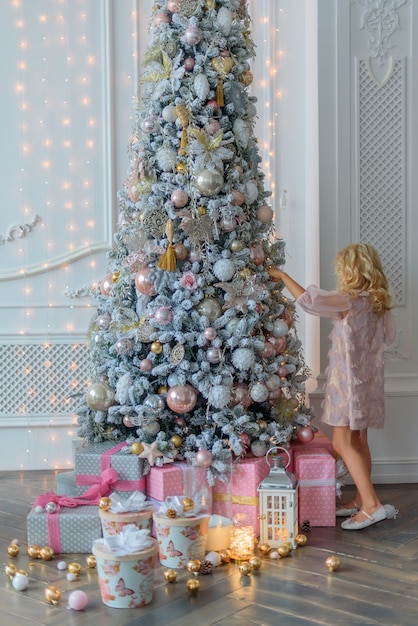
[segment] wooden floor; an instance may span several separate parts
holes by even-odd
[[[161,566],[157,568],[152,604],[140,609],[111,609],[102,603],[95,570],[85,568],[85,555],[64,555],[51,561],[31,561],[26,552],[26,518],[35,496],[55,488],[56,480],[54,471],[0,472],[0,549],[2,568],[8,561],[29,572],[30,582],[27,591],[19,592],[14,589],[9,578],[4,574],[0,587],[0,626],[59,625],[108,626],[138,626],[142,625],[195,626],[221,625],[226,626],[301,626],[311,624],[334,626],[378,625],[383,626],[418,626],[418,496],[417,485],[377,486],[382,502],[392,502],[401,511],[397,519],[384,521],[363,531],[342,531],[339,527],[310,529],[307,546],[293,551],[289,557],[278,561],[264,557],[261,569],[250,576],[241,576],[235,562],[216,568],[211,575],[200,576],[201,588],[197,595],[191,595],[184,585],[190,573],[179,571],[176,584],[165,583]],[[88,593],[89,603],[84,612],[67,609],[68,594],[79,587]],[[70,582],[55,565],[62,560],[79,562],[84,570],[76,582]],[[55,584],[62,590],[62,596],[58,607],[44,601],[45,587]],[[329,573],[324,561],[331,554],[339,555],[341,562],[340,571]],[[13,559],[8,556],[7,548],[13,538],[20,540],[21,553]],[[350,496],[352,487],[344,487],[345,495]]]

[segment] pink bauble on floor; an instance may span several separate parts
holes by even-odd
[[[84,591],[80,590],[76,590],[71,592],[68,599],[68,607],[74,610],[84,610],[88,603],[88,596]]]

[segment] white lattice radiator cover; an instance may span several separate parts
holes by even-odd
[[[0,378],[0,417],[13,415],[24,416],[49,415],[47,414],[64,415],[73,414],[78,402],[75,394],[84,392],[91,372],[91,365],[89,352],[86,344],[41,343],[43,344],[7,345],[0,345],[0,366],[2,374]]]

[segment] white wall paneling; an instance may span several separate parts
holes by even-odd
[[[90,371],[85,339],[95,301],[90,292],[106,271],[106,254],[112,244],[117,214],[117,189],[121,186],[127,168],[126,151],[132,123],[132,101],[138,78],[139,1],[125,0],[82,0],[76,3],[48,0],[12,2],[1,1],[0,44],[3,58],[7,58],[3,73],[0,164],[3,177],[0,223],[0,361],[2,368],[0,387],[0,426],[4,453],[0,461],[0,469],[66,467],[71,458],[71,440],[77,434],[73,394],[84,390]]]

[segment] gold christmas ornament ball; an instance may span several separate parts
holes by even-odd
[[[62,594],[61,590],[57,587],[53,585],[49,586],[45,589],[45,600],[49,603],[55,605],[57,605],[59,602]]]
[[[41,559],[47,561],[51,560],[54,556],[54,550],[49,546],[45,546],[40,549],[40,551],[39,555]]]
[[[173,519],[177,517],[177,513],[176,509],[172,508],[168,508],[166,511],[166,516],[171,519]]]
[[[92,569],[96,568],[97,563],[96,561],[96,557],[93,555],[88,555],[86,558],[86,564],[88,568]]]
[[[12,579],[18,571],[16,566],[14,564],[10,563],[6,564],[6,565],[4,570],[6,575],[10,578]]]
[[[20,550],[20,547],[16,544],[10,544],[8,547],[7,551],[9,556],[14,557],[15,557],[19,554]]]
[[[183,441],[182,437],[180,437],[180,436],[176,434],[170,437],[170,439],[171,443],[176,447],[174,448],[178,448],[182,445]]]
[[[159,342],[158,340],[151,343],[150,350],[154,354],[161,354],[162,350],[163,352],[163,347],[160,341]]]
[[[116,271],[112,273],[112,282],[116,283],[118,280],[120,276],[120,272],[118,271]]]
[[[176,581],[177,577],[177,573],[176,571],[172,569],[169,569],[164,572],[164,578],[168,583],[172,583]]]
[[[290,553],[291,551],[292,553],[293,548],[293,544],[289,541],[290,542],[284,542],[284,544],[283,545],[287,547]]]
[[[299,546],[305,546],[307,542],[307,537],[305,534],[299,533],[301,534],[296,535],[295,540],[296,544]]]
[[[338,570],[340,568],[341,562],[338,556],[336,555],[332,555],[326,558],[325,562],[326,566],[329,572],[333,572]]]
[[[183,261],[187,259],[189,255],[189,251],[184,244],[183,244],[179,242],[175,244],[174,245],[174,251],[177,259],[181,261]]]
[[[289,554],[290,552],[288,546],[284,544],[283,544],[277,548],[277,551],[278,553],[281,558],[286,558]]]
[[[244,562],[239,565],[239,572],[243,575],[247,576],[251,573],[252,569],[252,568],[249,562]]]
[[[256,570],[255,571],[260,569],[262,562],[260,558],[256,556],[254,556],[249,560],[249,564],[252,570]]]
[[[206,207],[202,205],[197,208],[199,214],[202,216],[206,215],[207,211]]]
[[[132,454],[137,455],[141,454],[143,452],[144,448],[143,444],[140,442],[134,442],[131,446],[131,450]]]
[[[187,171],[187,165],[184,163],[178,163],[176,166],[176,170],[180,173],[186,173]]]
[[[29,544],[27,548],[27,554],[32,558],[39,558],[40,554],[41,546],[40,546],[37,544]]]
[[[81,570],[81,566],[80,564],[76,562],[73,562],[68,565],[68,572],[77,576],[80,574]]]
[[[107,511],[111,508],[112,502],[110,497],[103,496],[105,497],[101,497],[98,504],[99,509],[104,510],[102,511]]]
[[[266,543],[263,543],[259,545],[259,549],[262,554],[264,555],[268,555],[270,552],[272,548],[271,548],[270,544]]]
[[[229,549],[226,549],[219,551],[219,553],[218,553],[221,559],[221,562],[224,564],[230,563],[231,559],[231,554]]]
[[[184,497],[182,500],[183,511],[186,512],[188,512],[194,509],[195,504],[193,498],[189,497]]]
[[[163,395],[163,394],[167,393],[167,392],[169,388],[167,385],[162,385],[158,388],[157,392],[159,395]]]
[[[248,70],[244,72],[239,76],[239,81],[246,86],[248,86],[252,84],[253,80],[253,73],[250,71]]]
[[[263,419],[258,419],[260,420],[256,420],[256,424],[257,423],[259,427],[261,432],[265,432],[266,431],[268,426],[268,422],[267,421]]]
[[[187,564],[187,568],[190,572],[194,573],[198,573],[200,571],[202,564],[200,560],[196,559],[191,559]]]
[[[200,581],[196,578],[191,578],[193,579],[188,579],[186,583],[186,588],[187,588],[189,592],[193,593],[197,592],[200,588]]]
[[[245,280],[251,278],[252,274],[252,272],[251,270],[247,268],[244,268],[238,272],[242,279]]]

